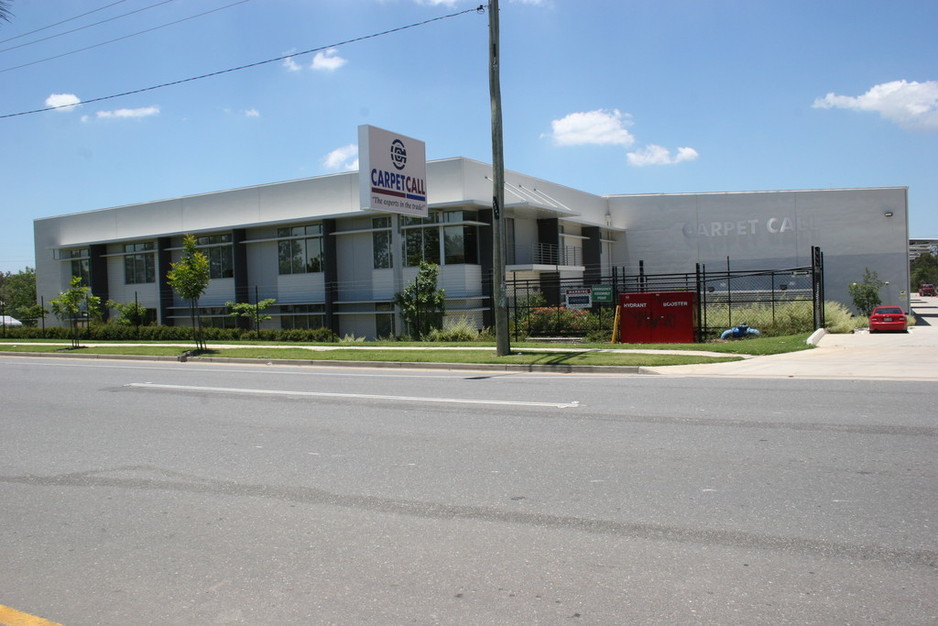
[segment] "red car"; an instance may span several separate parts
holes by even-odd
[[[869,318],[869,333],[890,331],[897,332],[908,332],[908,320],[902,308],[897,306],[879,306],[874,308]]]
[[[934,284],[921,284],[919,290],[919,296],[936,296],[936,290]]]

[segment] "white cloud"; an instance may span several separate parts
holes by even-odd
[[[334,71],[340,68],[347,63],[347,60],[337,55],[337,51],[332,47],[324,52],[319,52],[314,56],[311,67],[315,70],[328,71]]]
[[[550,136],[555,144],[562,146],[585,145],[622,145],[628,147],[635,143],[635,137],[624,127],[632,124],[630,115],[621,113],[617,108],[611,111],[600,110],[572,113],[560,119],[551,122],[552,132]]]
[[[260,117],[260,112],[256,109],[253,108],[245,110],[244,109],[243,113],[246,117],[253,118]]]
[[[119,109],[107,111],[100,111],[96,112],[93,118],[87,115],[82,117],[82,121],[87,122],[93,119],[105,120],[108,119],[123,119],[140,118],[154,116],[160,114],[160,108],[157,106],[151,106],[132,109]]]
[[[317,52],[309,66],[312,70],[330,72],[338,70],[348,62],[345,58],[339,56],[335,48],[330,48],[324,51]],[[284,59],[282,63],[283,67],[291,72],[298,72],[305,67],[295,61],[296,57],[291,56]]]
[[[919,82],[900,80],[876,85],[864,94],[855,97],[838,95],[831,93],[814,101],[813,108],[831,109],[836,108],[879,113],[881,117],[909,130],[916,130],[938,132],[938,81]]]
[[[552,132],[548,136],[557,146],[596,145],[616,145],[630,148],[635,144],[636,138],[626,127],[633,124],[631,115],[617,109],[609,110],[600,110],[572,113],[562,118],[551,122]],[[695,149],[688,147],[679,147],[674,155],[667,149],[655,143],[626,154],[628,164],[634,166],[657,165],[671,165],[696,159],[699,155]]]
[[[54,107],[64,111],[69,111],[82,102],[75,94],[52,94],[46,98],[45,103],[46,107]]]
[[[359,166],[358,153],[358,146],[354,143],[335,149],[323,158],[323,165],[331,171],[338,171],[357,170]]]
[[[633,166],[662,165],[671,165],[687,161],[695,160],[699,155],[697,151],[689,147],[679,147],[674,155],[668,149],[658,145],[650,144],[639,150],[627,154],[628,163]]]

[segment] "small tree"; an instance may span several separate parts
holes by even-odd
[[[259,330],[260,321],[270,320],[272,316],[263,312],[275,303],[277,299],[269,298],[257,302],[253,304],[249,303],[236,303],[231,301],[226,302],[226,306],[231,309],[230,316],[248,318],[252,320],[252,327],[255,332]]]
[[[167,281],[180,298],[189,303],[193,332],[197,350],[205,350],[206,346],[203,335],[201,321],[201,315],[198,309],[198,302],[208,285],[210,278],[210,262],[206,255],[198,250],[197,240],[192,234],[186,234],[184,238],[184,250],[182,258],[178,263],[172,263],[171,268],[167,273]]]
[[[5,314],[25,322],[35,310],[30,308],[36,306],[37,300],[35,268],[27,267],[14,274],[10,272],[0,272],[0,301],[4,302]]]
[[[880,305],[882,301],[878,292],[886,283],[879,279],[877,272],[865,268],[862,282],[858,283],[853,283],[848,286],[848,291],[853,301],[854,306],[858,312],[865,316],[869,316],[874,308]]]
[[[79,328],[78,323],[80,318],[90,319],[94,311],[100,305],[100,298],[92,295],[90,287],[83,285],[81,277],[73,277],[70,282],[70,288],[63,292],[57,297],[51,300],[52,309],[56,316],[68,323],[71,331],[71,348],[80,348]]]
[[[36,326],[38,322],[36,321],[45,317],[48,311],[39,304],[37,304],[23,308],[18,311],[21,317],[17,318],[26,326]]]
[[[126,326],[139,326],[145,323],[147,315],[147,308],[137,302],[122,303],[111,300],[106,301],[106,307],[110,309],[116,310],[118,314],[115,319],[115,324]]]
[[[923,253],[910,262],[911,291],[918,291],[921,284],[925,283],[934,284],[938,284],[938,259],[930,253]]]
[[[442,327],[443,314],[445,310],[445,290],[437,288],[437,279],[440,267],[435,264],[422,261],[415,281],[395,295],[395,303],[399,306],[402,318],[413,336],[417,339],[421,339],[433,329],[438,329]]]

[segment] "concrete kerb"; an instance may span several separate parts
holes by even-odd
[[[4,352],[0,349],[0,355],[9,356],[112,360],[199,362],[277,366],[337,367],[387,369],[414,369],[456,371],[493,371],[529,373],[609,374],[658,374],[640,366],[614,366],[518,364],[454,363],[430,362],[370,361],[283,359],[258,359],[231,357],[191,356],[183,358],[178,356],[122,355],[54,353],[44,352]]]
[[[821,339],[827,335],[828,331],[824,328],[819,328],[810,335],[805,342],[813,346],[817,346]]]

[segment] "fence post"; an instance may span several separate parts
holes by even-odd
[[[730,257],[727,255],[726,262],[726,270],[727,302],[727,313],[728,327],[733,328],[732,317],[732,284],[730,272]]]
[[[823,328],[826,324],[824,305],[824,283],[823,254],[819,246],[812,246],[812,263],[811,267],[812,277],[812,292],[813,296],[815,329]]]
[[[696,308],[697,306],[697,320],[696,339],[697,343],[702,343],[703,339],[703,321],[702,310],[703,292],[701,280],[701,266],[699,262],[695,264],[695,272],[697,300]]]
[[[773,270],[770,274],[771,286],[771,301],[772,319],[773,327],[776,323],[776,286],[775,282],[776,274]]]

